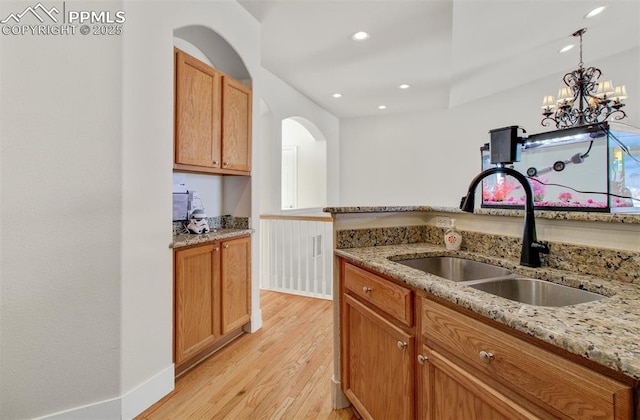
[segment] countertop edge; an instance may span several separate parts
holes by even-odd
[[[536,210],[534,215],[538,218],[554,220],[582,221],[612,223],[635,224],[640,224],[640,213],[620,213],[586,212]],[[399,212],[430,212],[459,214],[463,213],[460,209],[455,207],[433,206],[372,206],[352,207],[347,206],[343,207],[329,207],[323,208],[323,212],[334,215],[347,214],[384,213]],[[524,211],[520,210],[476,208],[473,213],[476,215],[497,216],[512,217],[524,217]]]
[[[214,242],[227,239],[232,239],[237,237],[248,236],[254,233],[254,229],[216,229],[216,230],[206,234],[179,234],[174,236],[173,241],[170,245],[170,248],[177,249],[188,246],[200,244],[204,244],[210,242]]]

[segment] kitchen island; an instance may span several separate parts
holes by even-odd
[[[421,319],[431,310],[426,308],[444,306],[475,320],[479,320],[521,341],[536,351],[538,347],[544,351],[603,374],[603,378],[613,378],[628,386],[627,390],[608,391],[613,401],[621,401],[625,392],[636,394],[640,377],[640,346],[636,338],[640,332],[640,259],[635,244],[640,215],[551,212],[535,213],[538,218],[576,224],[603,236],[602,231],[614,225],[628,235],[621,249],[578,244],[566,242],[550,241],[551,254],[546,257],[540,269],[518,266],[518,238],[492,232],[484,232],[471,222],[466,224],[476,229],[462,232],[467,242],[461,251],[447,251],[442,243],[443,228],[437,226],[438,218],[449,215],[459,219],[456,209],[425,207],[350,207],[325,209],[334,216],[334,239],[336,260],[334,276],[334,289],[336,325],[342,325],[343,332],[353,326],[343,324],[345,316],[361,320],[354,309],[362,302],[367,305],[368,294],[362,294],[358,303],[358,291],[348,290],[344,284],[345,271],[362,269],[361,277],[376,276],[385,281],[405,287],[415,296],[415,325],[400,326],[400,332],[417,335],[418,345],[407,344],[407,351],[425,362],[425,354],[432,354],[431,360],[441,360],[424,343],[443,351],[425,326],[434,320]],[[529,305],[506,299],[400,264],[395,261],[429,256],[454,256],[504,267],[515,273],[591,291],[607,296],[602,300],[562,307],[548,307]],[[566,414],[572,395],[541,402],[545,398],[525,390],[506,386],[498,381],[486,389],[497,389],[498,401],[510,401],[512,411],[500,411],[504,417],[520,417],[520,410],[539,416],[548,414],[578,417],[585,414]],[[349,372],[340,355],[340,331],[335,331],[337,366],[333,379],[337,387]],[[515,217],[522,213],[478,210],[472,217]],[[637,408],[630,406],[612,408],[615,418],[629,418]],[[346,390],[348,398],[359,410],[367,411],[348,385]],[[424,416],[427,403],[423,401],[407,412]],[[412,389],[418,402],[426,386],[419,380]],[[334,405],[347,403],[338,389],[334,389]],[[474,363],[459,355],[452,358],[467,367]],[[501,360],[491,362],[493,355],[491,354],[486,369],[497,369]],[[496,372],[489,370],[485,382],[493,382]],[[482,366],[470,370],[483,375]],[[342,353],[349,353],[349,346],[344,347],[344,335]],[[628,393],[625,398],[632,402],[634,397]],[[349,366],[358,362],[349,358]],[[576,378],[587,377],[576,372]],[[554,227],[558,230],[566,227],[559,225]],[[432,399],[430,406],[438,406]]]

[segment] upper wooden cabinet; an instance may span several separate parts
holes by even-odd
[[[176,48],[175,53],[175,122],[174,145],[174,169],[186,171],[223,174],[248,175],[251,169],[251,115],[252,93],[249,87]]]
[[[251,145],[250,141],[251,137],[252,99],[252,93],[250,88],[234,79],[225,75],[222,80],[222,169],[249,172],[251,168]]]

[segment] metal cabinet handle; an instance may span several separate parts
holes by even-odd
[[[226,167],[230,166],[229,165],[229,162],[226,161],[222,164]]]
[[[228,249],[229,247],[228,243],[227,245],[226,243],[224,246],[225,249]]]
[[[422,355],[418,355],[417,358],[419,364],[423,365],[428,361],[428,357]]]
[[[214,250],[214,251],[218,252],[216,251],[219,251],[219,247],[215,247]]]
[[[214,160],[213,163],[215,165],[219,165],[219,161],[218,160]]]
[[[362,290],[364,294],[365,293],[369,293],[373,290],[369,287],[363,286]]]
[[[482,360],[486,362],[489,362],[494,359],[494,354],[490,352],[487,352],[483,350],[481,351],[480,351],[479,355]]]
[[[407,343],[406,342],[398,341],[397,343],[397,347],[401,350],[402,350],[406,349],[407,345]]]

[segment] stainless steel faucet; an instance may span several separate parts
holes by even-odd
[[[473,179],[470,184],[467,195],[462,200],[460,206],[461,210],[467,212],[473,212],[475,204],[475,190],[480,181],[486,177],[494,174],[501,173],[512,176],[522,185],[526,195],[525,208],[524,230],[520,264],[529,267],[541,267],[540,253],[549,254],[549,246],[537,241],[535,225],[533,193],[527,178],[519,172],[513,169],[501,166],[488,169],[482,172]]]

